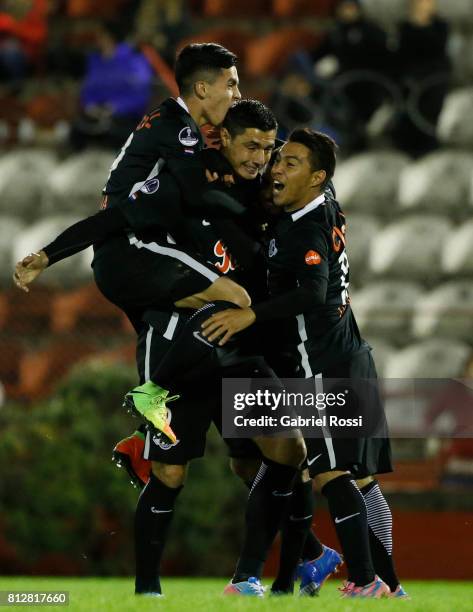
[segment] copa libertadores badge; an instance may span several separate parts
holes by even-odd
[[[184,127],[179,133],[178,138],[180,143],[184,146],[192,147],[198,143],[198,139],[192,132],[191,127]]]

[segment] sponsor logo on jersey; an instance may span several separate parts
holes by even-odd
[[[196,145],[200,140],[192,133],[191,127],[184,127],[179,133],[178,137],[179,141],[183,146],[188,147],[192,147]]]
[[[147,180],[141,188],[140,191],[146,194],[152,194],[157,192],[159,188],[160,184],[159,179],[155,177],[148,180]]]
[[[320,255],[317,251],[313,250],[309,250],[305,255],[305,263],[308,265],[317,265],[321,263],[322,259]]]
[[[277,254],[278,250],[276,246],[276,241],[275,239],[271,239],[269,246],[268,253],[269,257],[273,257]]]

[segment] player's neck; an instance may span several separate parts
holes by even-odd
[[[303,208],[312,202],[319,197],[323,193],[318,189],[316,193],[312,193],[308,195],[304,198],[294,203],[284,207],[285,212],[294,212]]]
[[[204,115],[202,107],[200,102],[196,98],[192,96],[186,97],[181,95],[180,97],[186,105],[189,113],[199,127],[200,127],[207,123],[207,121]]]

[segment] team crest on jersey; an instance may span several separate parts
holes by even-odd
[[[276,241],[275,239],[271,239],[269,246],[268,253],[269,257],[273,257],[277,254],[278,250],[276,246]]]
[[[200,140],[192,133],[191,127],[184,127],[179,133],[178,137],[179,141],[183,146],[188,147],[192,147],[196,145]]]
[[[152,194],[158,191],[160,184],[159,179],[155,177],[146,181],[141,188],[140,191],[146,194]]]

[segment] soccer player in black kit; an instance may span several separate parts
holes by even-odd
[[[231,105],[241,98],[235,55],[220,45],[207,43],[186,46],[176,60],[175,75],[182,97],[168,99],[145,117],[130,135],[112,165],[103,192],[101,212],[72,226],[38,253],[30,254],[17,264],[13,280],[23,290],[48,266],[93,244],[94,248],[93,270],[97,285],[103,294],[126,313],[137,331],[142,328],[142,313],[149,308],[195,307],[211,300],[225,301],[239,305],[250,304],[247,292],[231,280],[223,277],[210,265],[181,244],[188,242],[184,219],[189,210],[212,210],[212,203],[204,207],[205,193],[210,190],[201,156],[203,140],[199,127],[207,123],[219,126]],[[166,420],[168,392],[150,382],[130,400],[133,409],[152,426],[168,435],[173,443],[176,439]],[[155,401],[142,407],[140,403],[151,394]],[[172,181],[160,175],[164,165]],[[224,209],[219,202],[219,211]]]
[[[305,129],[294,131],[279,153],[271,171],[273,182],[273,203],[284,211],[275,228],[268,250],[268,284],[270,299],[248,308],[228,310],[215,314],[203,324],[203,335],[212,341],[219,339],[222,346],[235,334],[258,322],[274,321],[278,325],[277,345],[271,348],[286,357],[286,376],[313,379],[317,391],[322,391],[323,379],[375,379],[376,373],[369,346],[360,336],[349,301],[349,267],[345,244],[346,221],[338,203],[324,188],[333,175],[336,163],[334,142],[326,135]],[[392,471],[389,440],[385,438],[332,438],[330,430],[325,430],[322,438],[306,438],[308,471],[316,486],[328,500],[329,508],[343,551],[348,570],[348,581],[343,590],[344,597],[365,597],[378,598],[384,596],[406,597],[395,573],[392,557],[391,512],[372,474]],[[376,576],[374,567],[390,585]],[[293,364],[287,363],[287,356],[292,357]]]

